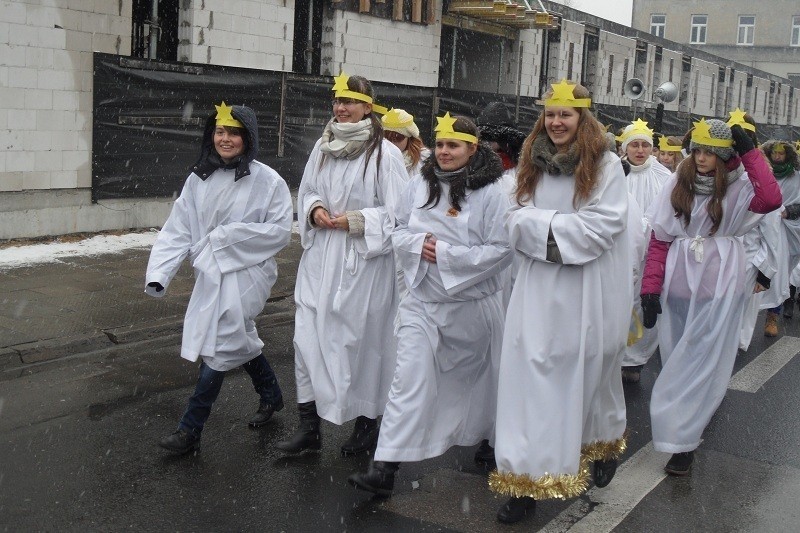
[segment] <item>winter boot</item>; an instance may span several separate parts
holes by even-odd
[[[502,523],[510,524],[518,522],[528,515],[534,515],[536,502],[532,497],[511,497],[499,510],[497,514],[497,519]]]
[[[298,410],[300,419],[300,423],[298,428],[294,435],[288,440],[278,442],[275,446],[278,449],[287,453],[296,454],[308,449],[317,451],[321,449],[322,439],[320,431],[320,418],[317,413],[315,401],[298,404]]]
[[[790,297],[785,300],[783,304],[784,308],[783,313],[784,318],[791,319],[793,316],[793,311],[795,303],[796,287],[790,284]]]
[[[368,491],[380,496],[386,497],[391,496],[394,484],[394,477],[399,467],[399,462],[394,462],[372,461],[367,472],[363,473],[358,472],[353,474],[348,477],[348,483],[353,486],[361,490]]]
[[[182,455],[200,448],[200,437],[193,434],[182,429],[180,429],[175,432],[159,440],[159,446],[177,454]]]
[[[257,428],[262,426],[269,421],[274,413],[283,409],[284,405],[283,400],[279,399],[275,406],[271,403],[260,402],[258,410],[251,418],[248,423],[250,427]]]
[[[622,379],[623,383],[639,383],[641,375],[641,371],[644,365],[639,365],[635,366],[622,366]]]
[[[489,439],[484,439],[475,453],[474,458],[475,463],[483,465],[493,465],[495,462],[495,452],[493,447],[489,443]]]
[[[674,453],[664,469],[666,473],[675,476],[684,476],[689,475],[694,456],[694,451],[689,452]]]
[[[610,483],[614,476],[618,466],[618,459],[610,459],[608,460],[598,460],[594,461],[594,466],[593,479],[596,487],[601,488],[606,486]]]
[[[776,337],[778,333],[778,329],[777,322],[778,315],[770,311],[767,311],[764,332],[765,337]]]
[[[377,444],[379,433],[379,427],[376,419],[372,419],[365,416],[358,416],[355,423],[351,436],[341,445],[341,453],[345,456],[353,455],[368,451],[374,448]]]

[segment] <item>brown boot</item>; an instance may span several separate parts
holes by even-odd
[[[765,337],[776,337],[778,334],[778,329],[777,322],[778,314],[768,311],[767,310],[764,332]]]

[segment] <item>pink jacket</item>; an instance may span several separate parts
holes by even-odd
[[[755,195],[750,204],[748,209],[755,213],[765,214],[779,208],[782,204],[782,197],[780,189],[769,165],[758,149],[753,149],[745,154],[741,159],[753,187]],[[648,248],[647,257],[642,280],[641,294],[660,294],[664,280],[666,259],[671,242],[658,240],[652,232]]]

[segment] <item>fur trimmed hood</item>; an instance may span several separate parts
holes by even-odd
[[[465,181],[466,189],[477,190],[482,188],[500,179],[504,171],[500,157],[485,144],[479,142],[477,151],[470,159],[466,168],[467,169]],[[426,181],[435,181],[437,180],[434,170],[439,166],[433,153],[425,161],[421,169],[421,174]]]

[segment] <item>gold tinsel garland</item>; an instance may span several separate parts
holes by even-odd
[[[492,491],[504,495],[516,497],[529,496],[536,500],[553,499],[564,499],[578,496],[587,490],[590,473],[589,467],[593,461],[619,458],[627,448],[626,436],[613,441],[596,441],[582,447],[578,474],[560,474],[556,475],[546,474],[537,478],[533,478],[528,474],[515,474],[511,472],[500,472],[496,470],[489,475],[489,486]]]

